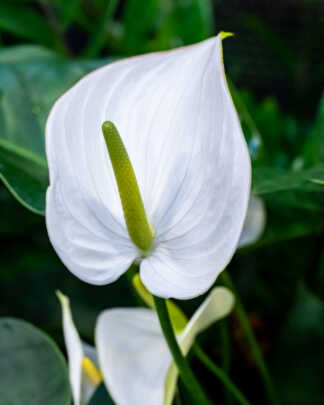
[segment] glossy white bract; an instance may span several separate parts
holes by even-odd
[[[48,119],[46,130],[47,155],[50,173],[50,185],[47,192],[46,221],[50,239],[58,254],[69,270],[86,282],[99,285],[113,282],[125,271],[135,259],[140,259],[140,275],[143,283],[151,293],[158,296],[185,299],[204,293],[229,262],[237,246],[246,213],[250,190],[250,159],[236,112],[227,86],[222,59],[222,41],[220,35],[200,43],[167,52],[155,53],[123,60],[106,66],[86,76],[56,102]],[[136,175],[147,215],[155,231],[153,246],[148,255],[142,259],[138,250],[129,238],[116,183],[100,126],[107,120],[113,121],[119,131],[127,150]]]
[[[243,247],[254,243],[259,240],[265,229],[266,223],[266,211],[265,206],[263,200],[259,197],[251,194],[250,198],[247,213],[244,224],[243,229],[239,241],[238,247]]]

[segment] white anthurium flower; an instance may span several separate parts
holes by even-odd
[[[98,69],[81,80],[58,100],[51,111],[46,128],[46,145],[50,176],[50,185],[47,192],[46,221],[50,239],[58,254],[69,270],[81,279],[89,283],[100,285],[114,282],[136,259],[140,264],[140,275],[143,283],[151,293],[160,297],[186,299],[205,293],[229,262],[237,246],[247,209],[250,191],[250,160],[247,147],[226,81],[222,58],[222,33],[215,37],[191,46],[125,59]],[[113,133],[111,127],[106,128],[105,139],[102,133],[102,124],[108,120],[114,123],[127,152],[123,151],[122,159],[128,156],[135,173],[145,215],[153,231],[153,240],[148,249],[141,250],[131,237],[117,176],[107,138]]]
[[[62,307],[64,337],[68,356],[69,368],[69,375],[74,405],[86,405],[96,389],[102,380],[101,374],[98,368],[97,354],[95,348],[81,341],[80,337],[74,324],[70,308],[69,300],[66,296],[59,292],[56,292]]]
[[[266,211],[265,206],[263,201],[259,196],[251,195],[245,220],[242,232],[239,241],[238,247],[243,247],[250,244],[254,243],[260,238],[264,231],[266,223]]]
[[[111,396],[118,405],[171,405],[175,394],[178,372],[165,340],[155,311],[147,308],[118,308],[105,310],[98,317],[95,335],[97,355],[92,357],[95,363],[97,357],[104,381]],[[234,303],[234,296],[229,290],[223,287],[215,287],[183,329],[177,331],[177,338],[183,354],[188,353],[197,335],[215,322],[227,316],[232,310]],[[82,375],[82,362],[85,370],[83,374],[87,384],[95,379],[87,377],[87,373],[101,375],[93,363],[84,364],[82,358],[86,355],[82,351],[83,346],[73,323],[68,301],[65,297],[61,295],[64,333],[69,359],[70,377],[75,405],[82,404],[90,397],[80,399]],[[97,387],[93,383],[91,387]]]

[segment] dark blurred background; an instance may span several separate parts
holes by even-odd
[[[319,0],[247,1],[167,0],[126,1],[82,0],[0,0],[0,65],[2,52],[27,44],[44,47],[70,63],[88,63],[97,66],[112,57],[122,57],[194,43],[223,31],[235,32],[235,37],[224,40],[224,60],[238,107],[254,161],[254,166],[294,172],[312,167],[310,162],[321,163],[324,143],[318,143],[318,137],[324,138],[324,105],[321,101],[324,79],[323,54],[324,24],[324,2]],[[229,267],[275,380],[285,405],[323,404],[324,344],[324,266],[322,254],[324,245],[323,189],[291,189],[263,195],[268,213],[268,224],[264,235],[258,243],[237,253]],[[2,183],[0,189],[0,232],[1,252],[0,289],[0,315],[20,317],[50,333],[63,348],[60,311],[54,292],[58,288],[70,297],[76,322],[84,339],[92,343],[95,318],[99,311],[107,307],[138,305],[125,277],[113,285],[98,287],[87,285],[70,274],[60,262],[48,240],[43,216],[32,213],[20,204]],[[231,348],[231,376],[254,404],[264,403],[263,389],[248,346],[236,317],[232,316],[224,327],[229,329]],[[214,327],[202,339],[212,357],[220,363],[222,351],[220,327]],[[190,314],[199,300],[179,304]],[[209,386],[215,398],[224,395],[221,387]]]

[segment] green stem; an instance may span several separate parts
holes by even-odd
[[[185,356],[183,355],[176,339],[167,308],[166,301],[158,297],[154,296],[154,301],[156,309],[162,330],[167,343],[185,387],[190,394],[196,405],[210,405],[212,404],[207,397],[201,386],[193,373]]]
[[[222,365],[223,369],[228,376],[230,374],[231,360],[231,337],[229,331],[228,323],[226,319],[224,319],[220,321],[220,333],[222,352]],[[232,405],[233,403],[232,397],[229,391],[224,386],[224,392],[225,400],[228,405]]]
[[[245,334],[251,348],[252,353],[259,371],[264,383],[265,388],[268,398],[269,404],[275,405],[279,405],[279,400],[276,392],[269,372],[263,357],[263,355],[253,331],[250,324],[244,307],[239,298],[234,285],[228,273],[224,271],[221,276],[221,280],[222,280],[225,286],[232,290],[236,297],[236,301],[235,310]]]
[[[235,385],[224,371],[213,362],[196,342],[193,346],[194,353],[206,367],[209,370],[220,380],[227,389],[240,404],[245,405],[251,405],[250,403],[237,387]]]
[[[100,22],[98,26],[96,26],[89,40],[89,43],[83,53],[82,56],[86,58],[96,57],[102,49],[105,43],[106,37],[106,29],[113,16],[118,5],[119,0],[107,0],[107,4],[104,13]]]

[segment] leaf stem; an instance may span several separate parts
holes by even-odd
[[[186,358],[182,353],[175,336],[169,315],[165,299],[154,296],[154,301],[156,309],[162,330],[167,343],[185,387],[191,395],[195,405],[212,405],[192,371]]]
[[[210,371],[220,380],[227,389],[233,396],[242,405],[251,405],[250,403],[237,387],[235,385],[224,371],[214,363],[196,342],[193,346],[194,352],[199,359],[206,367]]]
[[[221,279],[225,286],[232,290],[236,297],[236,301],[235,310],[244,332],[251,348],[251,351],[253,355],[261,376],[263,380],[269,404],[274,405],[279,405],[280,403],[275,389],[269,372],[263,357],[263,355],[253,331],[249,322],[247,314],[242,303],[239,298],[235,287],[228,272],[224,271],[221,275]]]

